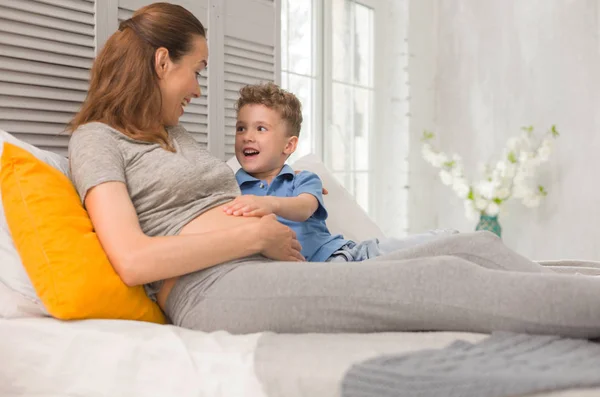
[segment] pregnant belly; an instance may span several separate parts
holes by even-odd
[[[257,222],[261,219],[257,217],[242,217],[227,215],[222,208],[224,204],[208,211],[195,218],[182,228],[180,234],[198,234],[233,228],[239,226],[253,222]],[[177,279],[177,276],[166,280],[157,295],[157,300],[161,308],[164,309],[167,298]]]

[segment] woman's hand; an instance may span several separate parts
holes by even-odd
[[[230,215],[241,216],[260,217],[276,213],[277,211],[277,203],[273,197],[267,196],[264,197],[252,195],[243,195],[237,197],[229,203],[223,206],[223,211]]]
[[[275,215],[268,215],[261,218],[259,225],[259,238],[262,244],[261,254],[270,259],[281,261],[306,261],[301,252],[301,246],[297,239],[294,231],[278,221]]]

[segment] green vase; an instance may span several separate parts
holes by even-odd
[[[501,238],[502,229],[498,221],[498,216],[492,216],[481,214],[480,219],[476,227],[476,230],[486,230],[491,232],[495,234]]]

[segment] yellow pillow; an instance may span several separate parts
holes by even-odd
[[[23,149],[5,142],[1,160],[0,179],[2,198],[7,222],[13,241],[25,268],[39,297],[50,314],[55,317],[64,320],[98,318],[139,320],[160,323],[165,323],[164,315],[158,306],[147,297],[142,286],[129,287],[124,284],[111,265],[95,233],[87,213],[81,204],[78,194],[68,177]]]

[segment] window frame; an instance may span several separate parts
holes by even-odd
[[[311,145],[314,153],[323,160],[325,164],[330,164],[331,155],[331,147],[327,147],[325,135],[332,128],[333,106],[333,47],[332,43],[333,33],[332,21],[333,13],[333,3],[328,0],[311,0],[313,20],[313,38],[312,43],[313,71],[316,82],[313,93],[311,114],[313,120]],[[371,214],[375,212],[376,207],[375,196],[376,187],[379,183],[377,173],[380,163],[376,158],[378,138],[374,136],[378,130],[378,124],[377,104],[380,100],[379,63],[380,46],[378,39],[380,32],[378,21],[381,0],[351,0],[352,2],[373,9],[373,56],[372,71],[373,75],[372,86],[372,97],[369,114],[369,158],[367,171],[347,170],[353,174],[364,173],[368,174],[368,206],[365,210]],[[283,42],[281,40],[281,23],[278,27],[278,59],[277,82],[281,85],[283,72],[289,72],[283,69],[281,63],[281,54]],[[282,11],[281,0],[277,0],[277,9],[280,16]],[[356,83],[348,86],[355,87]],[[354,152],[354,141],[352,147]]]

